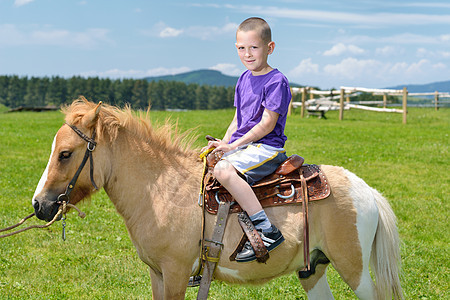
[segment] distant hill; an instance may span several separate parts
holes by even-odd
[[[174,81],[183,82],[187,84],[195,83],[196,84],[203,85],[233,87],[235,86],[237,82],[239,77],[225,75],[219,71],[206,69],[199,70],[172,75],[149,77],[144,78],[144,80],[150,81]],[[295,83],[290,82],[290,87],[300,87],[300,85]]]
[[[143,78],[149,82],[154,81],[174,81],[183,82],[187,84],[195,83],[200,85],[223,86],[227,87],[236,85],[238,77],[230,76],[222,74],[220,71],[212,70],[208,70],[198,70],[179,74],[173,75],[159,76],[153,77],[149,77]]]
[[[406,86],[409,93],[422,92],[433,92],[437,91],[442,92],[450,92],[450,81],[445,81],[441,82],[435,82],[427,84],[423,84],[419,85],[415,84],[410,84],[402,85],[391,87],[387,87],[387,89],[402,89]]]

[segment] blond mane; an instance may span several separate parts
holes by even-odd
[[[195,139],[192,133],[192,130],[184,132],[179,132],[177,123],[172,122],[167,118],[163,125],[152,126],[149,111],[145,113],[141,111],[137,112],[132,110],[130,106],[126,105],[123,109],[106,104],[102,104],[97,124],[97,139],[101,141],[108,137],[110,142],[114,142],[118,134],[120,129],[124,129],[128,132],[141,139],[145,142],[150,143],[168,151],[175,152],[186,155],[190,155],[194,152],[192,145]],[[62,108],[62,112],[66,115],[65,120],[68,124],[79,125],[83,116],[98,105],[89,101],[85,97],[81,96],[71,104]]]

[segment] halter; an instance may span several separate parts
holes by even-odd
[[[73,189],[79,176],[85,165],[88,159],[90,160],[90,179],[93,186],[97,191],[98,189],[93,178],[93,173],[94,167],[93,162],[92,153],[95,149],[96,145],[95,139],[96,131],[95,126],[93,130],[92,137],[90,138],[82,132],[75,126],[67,123],[64,123],[67,125],[74,131],[84,140],[87,142],[87,148],[83,159],[79,167],[71,181],[69,183],[64,193],[59,195],[57,199],[57,203],[69,203],[69,196]]]

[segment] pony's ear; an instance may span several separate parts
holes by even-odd
[[[81,122],[84,127],[90,128],[94,126],[96,122],[101,108],[102,102],[101,100],[96,107],[90,111],[83,117]]]

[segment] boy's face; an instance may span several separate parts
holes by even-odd
[[[247,69],[251,71],[253,75],[257,76],[259,75],[263,75],[271,71],[273,69],[267,64],[268,55],[272,53],[275,46],[275,42],[266,43],[262,40],[258,31],[253,30],[251,31],[238,31],[236,35],[236,45],[237,51],[241,61]]]

